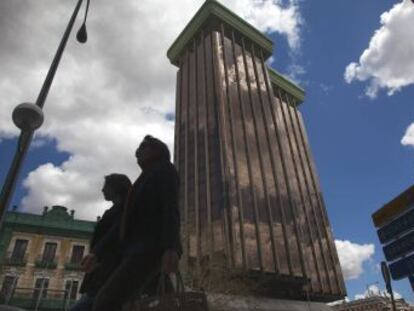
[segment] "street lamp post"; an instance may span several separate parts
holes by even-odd
[[[24,103],[19,105],[14,109],[12,117],[14,124],[21,130],[17,145],[16,151],[1,191],[0,198],[0,229],[1,229],[6,213],[9,204],[13,194],[18,176],[35,131],[42,125],[44,119],[42,110],[60,61],[67,42],[83,0],[78,0],[75,8],[64,33],[47,74],[35,104],[31,103]],[[83,23],[77,34],[77,38],[79,42],[83,43],[87,41],[86,24],[86,19],[90,0],[88,0]]]

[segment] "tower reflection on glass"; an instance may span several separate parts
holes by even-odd
[[[83,0],[78,0],[77,4],[67,26],[57,50],[50,67],[35,104],[31,103],[22,103],[15,108],[12,115],[13,122],[21,131],[18,141],[16,151],[1,191],[0,200],[0,228],[1,228],[7,208],[9,204],[15,188],[16,183],[21,167],[35,131],[42,125],[44,118],[42,109],[43,107],[56,72],[62,55]],[[91,0],[87,0],[86,8],[83,22],[77,34],[77,40],[81,43],[85,43],[87,39],[86,22],[90,1]]]

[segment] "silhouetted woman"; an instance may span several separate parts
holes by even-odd
[[[91,264],[85,267],[85,261],[88,261],[89,255],[86,256],[82,262],[82,266],[86,273],[80,289],[82,296],[71,308],[70,311],[87,311],[92,309],[93,302],[97,292],[109,277],[111,273],[121,261],[121,253],[119,241],[114,240],[111,244],[106,245],[105,251]],[[104,185],[102,190],[105,200],[114,202],[112,207],[105,211],[102,217],[97,223],[92,237],[90,243],[90,249],[93,249],[98,243],[102,241],[108,233],[114,227],[118,227],[121,218],[126,196],[131,186],[131,182],[127,176],[122,174],[112,174],[105,177]]]

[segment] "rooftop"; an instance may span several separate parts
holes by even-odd
[[[68,212],[67,208],[63,206],[52,206],[52,208],[45,207],[42,215],[29,213],[17,211],[15,207],[12,211],[8,211],[5,218],[4,227],[2,230],[7,230],[38,233],[43,233],[55,235],[70,236],[82,238],[89,238],[93,231],[96,223],[93,221],[79,220],[74,218],[74,211]]]

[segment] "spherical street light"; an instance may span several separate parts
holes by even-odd
[[[12,117],[14,123],[17,127],[23,131],[33,131],[37,129],[42,125],[44,118],[43,112],[41,108],[34,104],[30,103],[22,103],[15,108],[13,112]]]

